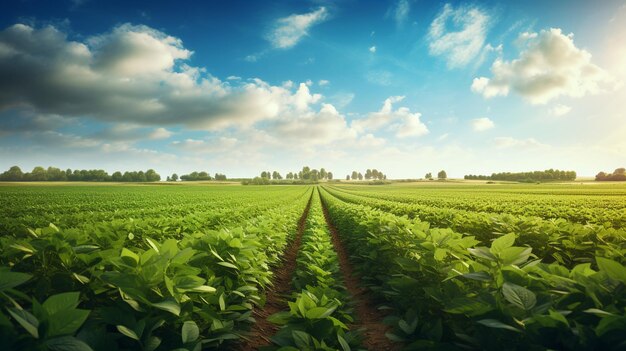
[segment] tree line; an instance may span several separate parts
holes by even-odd
[[[160,175],[152,169],[145,171],[130,171],[123,172],[117,171],[110,175],[105,171],[100,169],[84,170],[72,170],[70,169],[64,170],[54,167],[50,167],[46,168],[38,166],[33,168],[32,172],[24,172],[17,166],[13,166],[8,170],[0,174],[0,181],[83,181],[106,182],[155,182],[161,179]]]
[[[378,169],[367,169],[363,175],[361,172],[354,171],[353,170],[351,174],[346,175],[346,180],[364,180],[362,179],[369,180],[387,180],[387,176],[381,171],[376,170]]]
[[[574,181],[577,175],[575,171],[569,171],[554,169],[549,169],[544,171],[522,172],[513,173],[511,172],[493,173],[489,176],[485,175],[465,175],[463,179],[472,180],[490,180],[513,181],[523,182],[562,181]]]
[[[333,173],[323,168],[317,169],[313,169],[307,166],[303,166],[301,171],[289,172],[284,177],[277,171],[262,171],[259,176],[257,176],[250,180],[244,180],[241,184],[248,185],[258,185],[281,184],[296,184],[315,183],[321,180],[333,180]]]
[[[215,173],[213,177],[206,171],[195,171],[188,174],[181,175],[180,177],[175,173],[165,179],[168,181],[178,181],[179,179],[182,181],[211,181],[209,180],[224,181],[228,179],[225,174]]]
[[[618,168],[612,173],[599,172],[596,176],[595,179],[597,181],[626,181],[626,168]]]

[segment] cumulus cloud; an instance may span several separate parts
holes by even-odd
[[[587,94],[594,94],[599,92],[603,84],[609,81],[607,75],[602,69],[591,62],[591,54],[587,51],[576,47],[573,40],[573,34],[564,35],[558,27],[547,30],[543,30],[539,33],[522,33],[517,41],[526,44],[519,57],[511,61],[496,59],[491,68],[492,78],[480,77],[474,79],[471,88],[473,92],[480,93],[486,98],[497,96],[507,96],[511,90],[520,95],[532,104],[544,104],[560,96],[581,97]]]
[[[494,139],[494,143],[496,147],[501,149],[512,148],[530,149],[535,148],[543,148],[549,146],[542,143],[533,138],[522,139],[518,139],[510,137],[498,137]]]
[[[330,81],[328,80],[321,79],[323,80],[319,80],[318,83],[319,86],[326,86],[330,84]]]
[[[393,96],[385,100],[382,107],[379,111],[368,114],[365,118],[354,120],[350,126],[360,133],[371,131],[375,131],[386,127],[386,129],[394,132],[397,138],[404,138],[412,136],[420,136],[429,133],[429,131],[425,124],[420,121],[421,113],[411,113],[409,109],[404,106],[394,110],[393,104],[403,100],[405,96]]]
[[[348,140],[356,138],[357,132],[348,126],[344,116],[339,113],[332,104],[322,104],[321,109],[317,112],[310,113],[301,117],[281,121],[277,121],[267,129],[269,133],[275,134],[278,139],[289,142],[303,142],[309,145],[328,144],[335,141]]]
[[[431,55],[439,56],[445,59],[449,68],[456,68],[465,66],[471,62],[480,53],[483,48],[489,25],[490,17],[487,13],[476,7],[470,6],[461,6],[455,9],[451,4],[446,4],[441,12],[433,21],[430,26],[428,35],[429,41],[429,51]]]
[[[561,104],[557,104],[549,109],[548,111],[550,115],[555,117],[559,117],[563,116],[567,114],[571,111],[571,107],[566,105]]]
[[[322,22],[328,18],[328,10],[324,7],[320,7],[319,9],[305,14],[294,14],[277,20],[275,28],[268,34],[267,38],[274,48],[287,49],[296,45],[303,37],[307,35],[310,28],[314,25]]]
[[[495,126],[494,122],[490,119],[486,117],[482,117],[484,118],[477,118],[472,120],[471,123],[472,129],[479,132],[488,130],[494,128]]]
[[[376,53],[377,50],[376,46],[372,46],[368,49],[370,53]]]
[[[120,25],[110,32],[89,38],[82,42],[68,40],[64,33],[51,26],[39,29],[18,23],[0,32],[0,112],[10,109],[32,111],[36,114],[59,115],[66,117],[88,117],[107,122],[120,122],[145,125],[182,125],[188,128],[214,130],[229,127],[249,127],[260,121],[274,119],[281,115],[306,110],[306,105],[318,102],[321,97],[300,86],[295,93],[289,87],[273,86],[258,79],[242,81],[236,80],[222,81],[208,74],[204,68],[192,67],[184,63],[192,54],[179,39],[145,26]]]

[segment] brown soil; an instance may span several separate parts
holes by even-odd
[[[296,236],[286,249],[283,256],[282,265],[276,268],[273,272],[272,284],[267,293],[266,298],[266,302],[262,308],[253,310],[252,314],[256,320],[247,336],[247,341],[238,345],[235,349],[239,351],[246,351],[257,350],[262,347],[267,346],[271,344],[270,337],[278,331],[279,327],[266,319],[275,313],[285,310],[288,307],[287,300],[291,291],[291,281],[296,268],[296,258],[301,245],[302,235],[304,231],[311,203],[312,195],[303,213],[298,222],[298,228]]]
[[[352,266],[348,258],[349,256],[339,237],[338,232],[331,220],[326,207],[322,201],[324,216],[331,233],[332,241],[339,258],[340,267],[347,290],[355,304],[356,320],[350,327],[351,330],[361,330],[363,338],[362,343],[364,348],[375,351],[386,350],[401,350],[401,345],[393,342],[384,335],[390,328],[381,321],[386,317],[382,311],[377,309],[375,304],[369,298],[367,289],[362,287],[359,282],[359,278],[355,276]]]

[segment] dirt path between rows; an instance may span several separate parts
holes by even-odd
[[[267,318],[273,314],[287,309],[287,299],[291,290],[291,281],[296,268],[296,260],[298,252],[301,246],[301,241],[312,200],[313,192],[298,222],[298,227],[296,236],[293,241],[289,244],[284,253],[282,264],[273,271],[273,276],[272,285],[268,290],[266,297],[266,302],[262,309],[255,309],[252,313],[256,321],[253,325],[248,335],[248,340],[238,345],[234,348],[239,351],[252,351],[271,344],[270,337],[274,335],[278,330],[278,326],[268,321]]]
[[[401,350],[401,345],[393,342],[384,335],[390,328],[382,322],[385,317],[384,313],[376,308],[376,306],[367,295],[368,291],[360,285],[358,277],[355,276],[351,264],[348,259],[349,255],[339,237],[338,232],[331,220],[327,208],[322,200],[322,206],[325,219],[331,233],[331,239],[339,259],[340,267],[347,290],[355,304],[356,319],[354,323],[350,326],[350,330],[363,330],[363,346],[368,350],[376,351],[385,350]]]

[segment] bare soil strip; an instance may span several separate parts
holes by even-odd
[[[255,309],[252,313],[257,322],[253,324],[248,335],[248,340],[240,344],[236,349],[240,351],[246,351],[257,350],[262,347],[267,346],[271,344],[270,337],[278,331],[279,327],[266,319],[273,314],[287,309],[287,299],[291,290],[291,281],[296,268],[296,260],[298,252],[301,246],[301,241],[309,211],[313,194],[313,192],[298,222],[298,227],[296,236],[293,241],[289,244],[284,253],[282,264],[273,271],[273,276],[272,287],[268,289],[266,297],[266,302],[262,309]]]
[[[384,313],[376,308],[376,306],[369,297],[367,289],[362,287],[359,282],[359,278],[355,276],[352,266],[348,258],[349,256],[339,237],[338,232],[331,220],[324,202],[322,200],[322,206],[325,219],[330,230],[333,244],[339,259],[340,267],[347,290],[355,304],[356,320],[350,327],[351,330],[363,330],[363,346],[368,350],[376,351],[385,350],[401,350],[401,345],[393,342],[384,335],[390,328],[382,322],[385,317]]]

